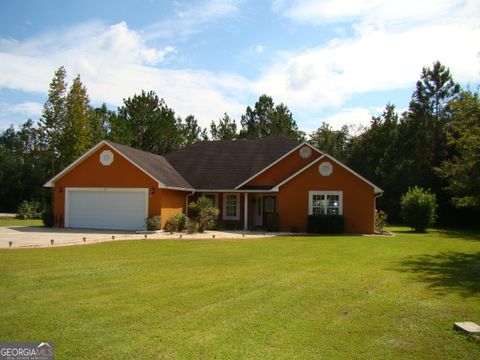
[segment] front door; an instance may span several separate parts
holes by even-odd
[[[254,226],[257,227],[262,227],[263,225],[263,205],[262,196],[257,194],[254,198],[255,202],[254,203]]]
[[[263,199],[263,206],[264,220],[263,218],[264,224],[268,224],[266,220],[268,216],[268,214],[277,212],[276,211],[276,197],[274,196],[264,196]]]

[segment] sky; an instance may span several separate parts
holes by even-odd
[[[93,106],[106,103],[109,108],[116,109],[127,98],[143,90],[154,90],[180,116],[194,115],[203,127],[227,113],[238,121],[248,105],[253,106],[261,94],[271,95],[276,104],[283,103],[289,107],[300,129],[309,133],[325,122],[337,129],[346,124],[355,128],[369,124],[371,117],[380,114],[387,103],[394,103],[399,111],[405,111],[423,67],[430,66],[437,60],[449,67],[456,81],[477,91],[480,81],[480,0],[278,0],[266,1],[242,0],[148,1],[48,0],[0,0],[0,130],[12,125],[18,126],[30,118],[37,120],[41,115],[50,82],[56,69],[61,66],[66,67],[69,84],[78,73],[87,89]]]

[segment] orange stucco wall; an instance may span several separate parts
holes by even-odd
[[[185,192],[175,191],[164,189],[158,189],[158,183],[143,172],[110,147],[104,145],[66,174],[61,178],[56,181],[54,191],[54,215],[58,226],[63,226],[64,220],[65,198],[65,187],[93,187],[124,188],[146,188],[155,190],[152,195],[149,191],[148,208],[148,216],[162,215],[162,227],[173,212],[183,211],[185,202]],[[100,153],[106,149],[111,150],[114,154],[114,160],[112,164],[108,166],[103,166],[99,160]]]
[[[343,191],[343,214],[345,218],[346,226],[346,232],[351,233],[374,233],[374,207],[375,201],[373,188],[369,185],[330,159],[323,159],[318,162],[279,188],[279,211],[281,231],[307,231],[307,218],[309,207],[309,191]],[[324,161],[329,161],[333,166],[333,173],[329,176],[321,176],[318,170],[318,165]]]
[[[312,149],[312,152],[310,157],[306,159],[302,158],[299,153],[299,149],[295,151],[262,173],[257,176],[245,185],[276,185],[313,161],[321,155],[316,151]]]
[[[168,220],[173,214],[178,213],[184,212],[186,196],[186,193],[180,191],[165,189],[160,189],[161,195],[161,210],[162,228]]]

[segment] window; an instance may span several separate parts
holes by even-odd
[[[240,218],[240,207],[239,194],[224,194],[223,199],[223,219],[228,220],[239,220]]]
[[[309,215],[343,215],[342,200],[343,195],[342,192],[323,191],[309,191]]]

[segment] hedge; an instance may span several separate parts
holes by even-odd
[[[307,231],[310,233],[323,233],[325,234],[342,233],[345,231],[345,220],[343,215],[308,215],[308,224]]]

